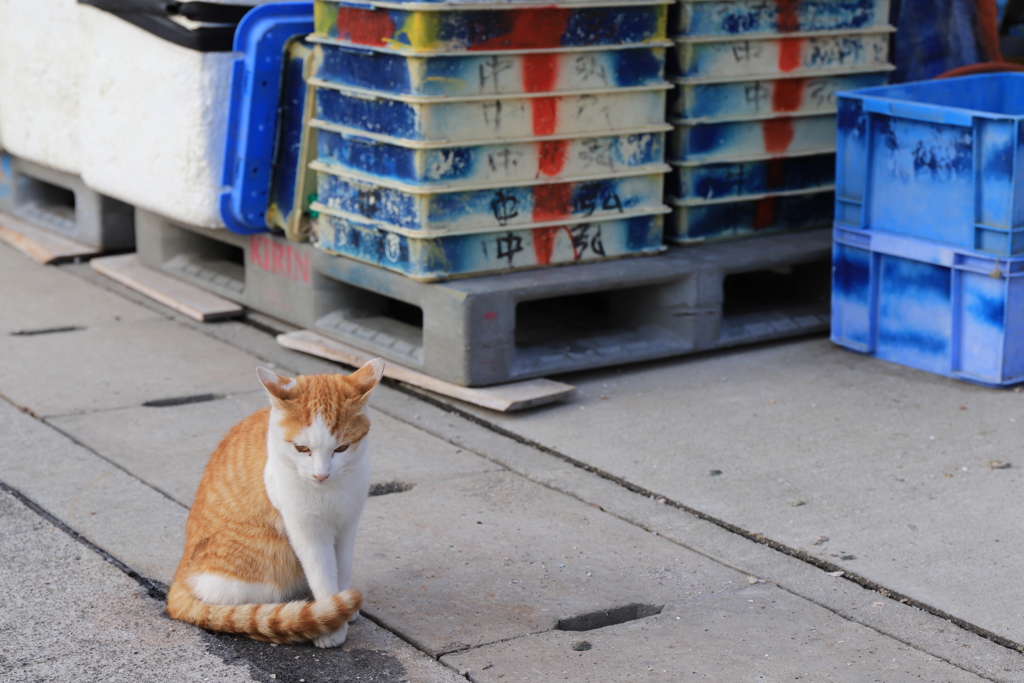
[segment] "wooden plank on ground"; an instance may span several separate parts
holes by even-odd
[[[80,258],[88,258],[100,253],[99,249],[85,245],[70,238],[40,227],[6,213],[0,213],[0,240],[25,254],[30,258],[43,265]]]
[[[177,311],[198,321],[205,322],[241,316],[244,312],[244,308],[236,303],[218,296],[159,271],[143,265],[139,260],[136,253],[92,259],[91,265],[96,271]]]
[[[577,391],[574,386],[543,378],[534,379],[487,387],[475,388],[464,387],[440,380],[387,360],[383,376],[449,397],[501,412],[511,412],[558,401],[572,396]],[[278,335],[277,340],[282,346],[354,367],[360,367],[376,355],[307,330]]]

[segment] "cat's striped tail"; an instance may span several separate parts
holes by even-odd
[[[293,602],[270,604],[210,605],[196,599],[188,587],[177,581],[172,584],[168,595],[167,612],[170,617],[212,631],[240,634],[256,639],[283,644],[305,642],[336,631],[358,611],[361,605],[361,594],[353,589],[334,594],[329,600]]]

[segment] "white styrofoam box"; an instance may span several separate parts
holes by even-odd
[[[201,227],[224,227],[219,215],[220,183],[227,123],[230,79],[233,52],[199,52],[172,44],[101,10],[83,6],[81,12],[86,49],[91,58],[82,89],[83,179],[92,189],[166,217]]]
[[[58,170],[77,175],[81,173],[81,156],[79,126],[80,85],[86,72],[88,60],[79,29],[80,6],[73,0],[0,0],[0,128],[3,132],[0,145],[12,154]]]
[[[0,0],[0,145],[13,155],[81,177],[91,189],[183,222],[208,227],[222,227],[218,207],[232,52],[203,53],[174,45],[107,12],[69,0]],[[212,0],[221,4],[261,5],[272,0]]]

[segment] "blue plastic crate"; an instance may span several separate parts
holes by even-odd
[[[470,53],[516,51],[561,51],[581,48],[604,49],[620,46],[667,46],[667,5],[672,0],[639,0],[633,5],[600,5],[536,6],[522,7],[467,4],[419,6],[375,0],[352,2],[340,0],[316,0],[314,4],[316,40],[401,54],[416,55],[431,53]]]
[[[764,78],[791,77],[815,77],[894,69],[887,61],[891,27],[798,34],[762,34],[755,37],[731,36],[684,36],[675,38],[675,49],[670,55],[667,69],[675,75],[696,82],[750,81]]]
[[[615,89],[582,94],[549,93],[543,96],[530,95],[462,98],[458,96],[428,99],[401,95],[383,95],[368,89],[354,89],[333,85],[319,79],[313,79],[310,84],[316,86],[316,119],[346,128],[385,135],[408,141],[479,144],[502,140],[526,139],[535,137],[608,134],[618,131],[630,131],[663,126],[667,84],[640,89]]]
[[[673,169],[666,180],[666,193],[680,200],[718,200],[729,197],[740,199],[745,196],[815,189],[834,184],[835,154],[828,153],[803,156],[790,156],[750,161],[711,164],[698,162],[686,163],[672,162]],[[829,213],[831,223],[831,206]]]
[[[313,29],[313,4],[306,2],[280,2],[255,7],[244,16],[235,31],[234,50],[244,54],[233,62],[222,184],[226,188],[220,198],[220,217],[231,231],[244,234],[263,232],[268,229],[267,213],[271,200],[271,185],[276,184],[278,195],[294,187],[297,166],[288,166],[297,162],[294,119],[301,116],[303,99],[304,81],[294,78],[294,66],[289,70],[283,70],[292,43],[301,39]],[[283,136],[283,146],[278,146],[279,136]],[[287,207],[277,209],[292,210],[289,202]]]
[[[390,180],[392,186],[411,185],[426,189],[442,190],[496,188],[558,179],[564,182],[583,179],[607,177],[622,173],[662,173],[670,170],[664,163],[664,133],[637,133],[598,137],[588,137],[468,146],[434,146],[418,145],[386,136],[375,136],[314,121],[318,131],[318,160],[311,166],[319,170],[338,169],[372,182],[376,179]]]
[[[766,2],[762,0],[680,0],[670,12],[670,30],[677,35],[709,35],[742,36],[765,33],[773,34],[784,33],[861,29],[885,26],[889,17],[889,0],[802,0],[782,2]]]
[[[630,215],[650,214],[665,210],[662,199],[663,177],[659,174],[604,178],[572,183],[549,183],[455,192],[432,192],[391,185],[380,181],[368,182],[340,171],[317,172],[317,199],[319,203],[339,212],[351,215],[363,222],[377,224],[384,228],[412,230],[431,235],[480,232],[516,227],[537,227],[611,220]]]
[[[348,217],[331,213],[327,207],[314,203],[311,207],[320,212],[315,224],[312,243],[319,249],[393,270],[418,280],[433,281],[457,277],[579,263],[622,257],[655,254],[663,251],[663,217],[659,215],[640,216],[627,219],[538,228],[512,229],[488,233],[423,237],[404,231],[392,231]]]
[[[739,239],[767,234],[825,228],[831,223],[833,198],[831,187],[736,198],[728,198],[719,201],[683,200],[668,197],[667,201],[674,209],[666,225],[665,238],[667,242],[682,244]]]
[[[763,117],[769,115],[803,115],[836,112],[835,92],[879,86],[886,83],[890,71],[873,72],[805,78],[780,77],[749,81],[705,82],[692,83],[686,79],[675,78],[676,88],[669,94],[668,118],[684,119],[705,122]]]
[[[773,157],[833,152],[835,148],[835,114],[806,116],[782,116],[758,119],[746,119],[708,123],[694,123],[684,120],[673,120],[674,128],[669,137],[668,153],[670,161],[689,162],[731,162]]]
[[[371,88],[385,94],[433,97],[450,95],[464,97],[546,92],[574,92],[610,88],[655,86],[664,82],[666,49],[662,47],[599,51],[583,50],[555,53],[521,53],[515,54],[406,56],[330,44],[319,44],[316,49],[316,77],[338,85],[359,88]]]
[[[1024,147],[1021,133],[1024,122],[1024,73],[1002,73],[881,87],[838,94],[836,222],[840,225],[909,235],[1002,256],[1024,255]]]
[[[836,227],[834,237],[831,340],[836,344],[892,362],[942,375],[990,385],[1010,385],[1024,381],[1024,257],[999,258],[935,242],[895,234]]]
[[[13,196],[13,182],[12,157],[0,150],[0,203],[7,201],[11,201]]]

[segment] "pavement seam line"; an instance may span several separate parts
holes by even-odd
[[[65,523],[19,490],[0,480],[0,490],[7,493],[16,499],[27,508],[76,541],[101,557],[110,564],[140,585],[150,597],[162,602],[166,602],[167,587],[160,582],[146,577],[140,574],[118,558],[97,545]]]
[[[6,401],[21,412],[34,419],[47,428],[68,439],[73,443],[135,480],[176,504],[187,509],[189,508],[183,505],[168,493],[142,479],[119,463],[106,457],[78,439],[72,434],[66,432],[57,426],[48,422],[51,417],[40,417],[29,408],[18,404],[5,395],[0,394],[0,399]],[[69,414],[74,416],[97,413],[107,411],[83,411],[79,413]]]
[[[212,332],[210,325],[221,323],[237,323],[246,325],[273,339],[283,330],[288,331],[300,329],[281,321],[281,331],[262,321],[263,317],[270,320],[270,316],[259,315],[261,321],[249,318],[249,308],[239,318],[202,322],[190,318],[142,294],[91,269],[82,271],[75,268],[65,268],[66,272],[85,282],[158,314],[169,321],[177,323],[213,340],[240,350],[252,356],[257,360],[265,364],[275,364],[274,369],[293,374],[300,374],[290,368],[281,366],[273,360],[259,354],[252,349],[244,348]],[[68,263],[60,265],[71,266],[80,265]]]
[[[663,500],[665,504],[745,539],[767,547],[828,573],[843,571],[842,578],[864,589],[927,613],[951,623],[964,630],[1017,653],[1024,653],[1024,646],[928,604],[877,583],[832,563],[768,538],[765,534],[752,532],[624,479],[510,431],[473,414],[405,386],[398,386],[399,391],[425,402],[445,412],[459,416],[492,432],[569,464],[577,469],[597,476],[629,492],[651,500]],[[418,428],[474,453],[536,483],[591,505],[597,504],[531,476],[489,456],[451,441],[444,435],[430,431],[425,425],[412,423],[400,416],[390,416]],[[652,531],[636,521],[621,516],[598,505],[601,510],[646,531]],[[667,538],[665,539],[724,565],[728,564],[699,550]],[[834,611],[826,605],[819,606]],[[867,624],[861,624],[866,627],[875,629]]]

